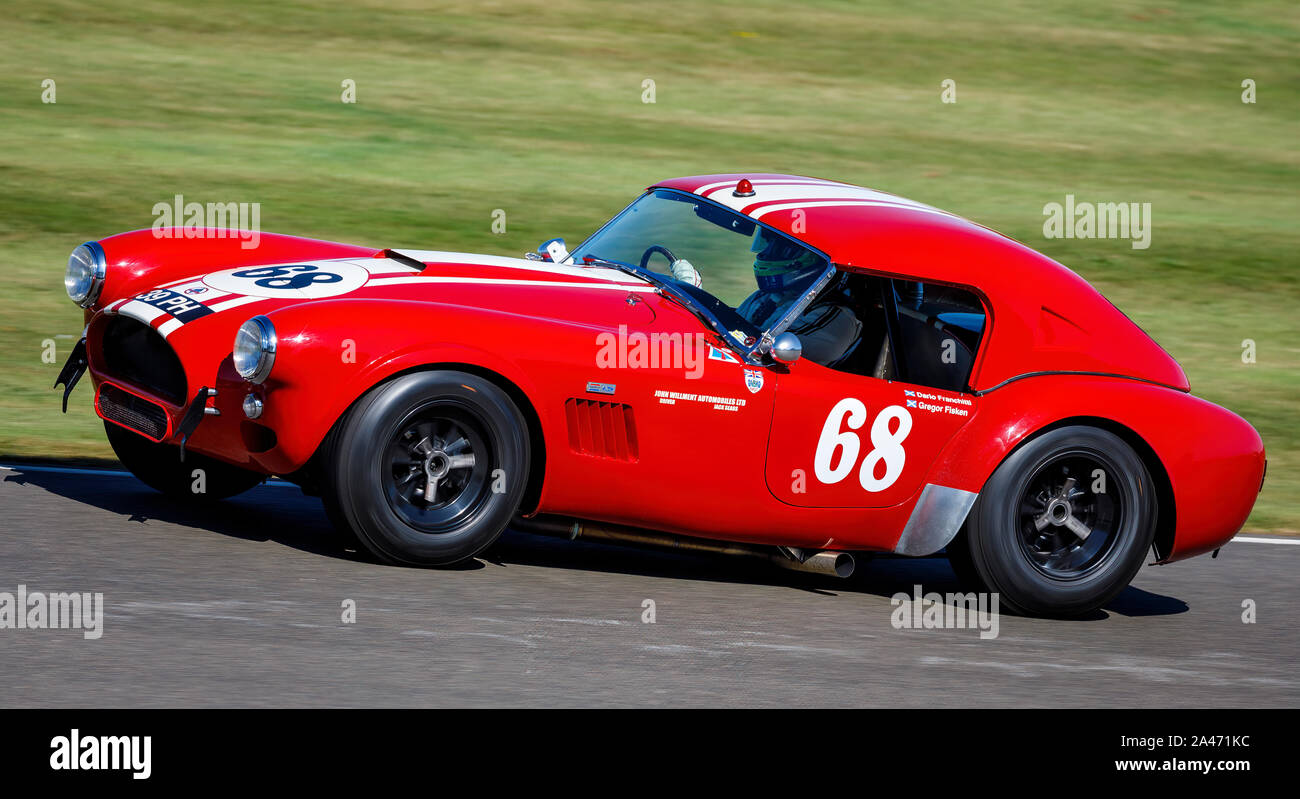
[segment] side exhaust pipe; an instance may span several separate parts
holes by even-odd
[[[568,538],[572,540],[586,539],[623,545],[762,559],[788,570],[841,578],[846,578],[854,574],[855,560],[849,553],[828,551],[809,553],[799,549],[781,547],[775,548],[682,536],[639,528],[555,517],[537,517],[532,519],[516,518],[510,526],[522,532]]]
[[[775,564],[786,569],[841,578],[848,578],[855,572],[855,560],[851,554],[844,552],[822,551],[811,554],[803,562],[782,554],[768,556]]]

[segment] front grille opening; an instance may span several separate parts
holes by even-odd
[[[150,326],[130,317],[117,315],[109,320],[103,337],[102,350],[105,371],[111,376],[145,390],[178,406],[185,404],[187,386],[184,370],[178,357],[162,336]]]
[[[168,432],[168,417],[164,408],[158,404],[137,396],[110,383],[103,383],[100,388],[96,405],[100,415],[105,419],[119,424],[157,441],[164,439]]]

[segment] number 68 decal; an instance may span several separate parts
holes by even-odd
[[[839,484],[853,469],[862,448],[859,434],[849,431],[861,429],[867,420],[867,409],[863,402],[854,398],[844,398],[832,408],[822,428],[814,459],[814,472],[818,480],[825,484]],[[869,437],[873,448],[863,460],[859,475],[860,484],[867,492],[880,492],[890,487],[900,476],[905,464],[905,451],[902,446],[912,427],[912,417],[906,409],[898,405],[892,405],[885,408],[877,415],[870,428]],[[881,461],[885,466],[883,475],[877,479],[876,472]],[[889,429],[896,419],[896,430]],[[843,430],[845,423],[850,430]]]

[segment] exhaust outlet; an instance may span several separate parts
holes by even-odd
[[[783,568],[790,570],[841,578],[848,578],[855,572],[855,560],[851,554],[844,552],[822,551],[811,555],[801,562],[781,554],[769,556],[772,562]]]
[[[855,561],[852,555],[844,552],[823,551],[804,556],[801,550],[786,548],[772,548],[740,543],[718,541],[677,535],[638,528],[554,517],[537,517],[532,519],[516,518],[510,526],[523,532],[568,538],[572,540],[586,539],[636,547],[648,547],[690,552],[763,559],[788,570],[847,579],[854,572]]]

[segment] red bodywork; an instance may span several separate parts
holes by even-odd
[[[423,267],[372,248],[267,234],[250,250],[237,238],[160,238],[148,229],[101,240],[109,268],[100,299],[87,313],[89,367],[97,388],[107,379],[166,408],[173,442],[187,403],[202,386],[218,389],[208,404],[221,412],[205,418],[188,442],[189,449],[268,474],[291,474],[307,465],[331,427],[368,389],[404,371],[451,365],[486,375],[510,390],[540,439],[527,513],[558,514],[709,538],[825,549],[906,551],[899,542],[927,485],[976,494],[1010,451],[1044,429],[1078,420],[1107,427],[1128,440],[1147,462],[1160,498],[1157,559],[1176,560],[1218,548],[1239,530],[1252,508],[1264,471],[1263,442],[1244,419],[1193,396],[1178,364],[1082,278],[1039,253],[969,221],[895,197],[828,181],[753,174],[685,177],[657,185],[717,201],[803,241],[827,255],[839,269],[965,287],[984,302],[987,322],[966,392],[951,392],[838,372],[802,359],[785,368],[710,358],[694,378],[678,367],[603,369],[596,364],[600,334],[704,334],[720,350],[728,346],[691,314],[634,277],[607,269],[453,253],[410,253]],[[855,479],[825,485],[813,477],[815,451],[832,408],[845,397],[860,400],[870,415],[901,402],[911,390],[958,412],[916,414],[900,476],[885,490],[867,494]],[[185,374],[185,402],[170,401],[132,384],[105,362],[102,337],[112,317],[123,314],[148,322],[177,354]],[[251,266],[329,260],[360,284],[313,299],[290,290],[244,296],[213,275]],[[239,324],[259,313],[273,320],[280,342],[273,371],[266,383],[256,387],[240,378],[231,364],[232,339]],[[135,300],[163,286],[206,306],[209,312],[186,321]],[[265,412],[253,422],[240,405],[250,391],[263,399]],[[753,181],[754,197],[737,198],[731,191],[742,177]]]

